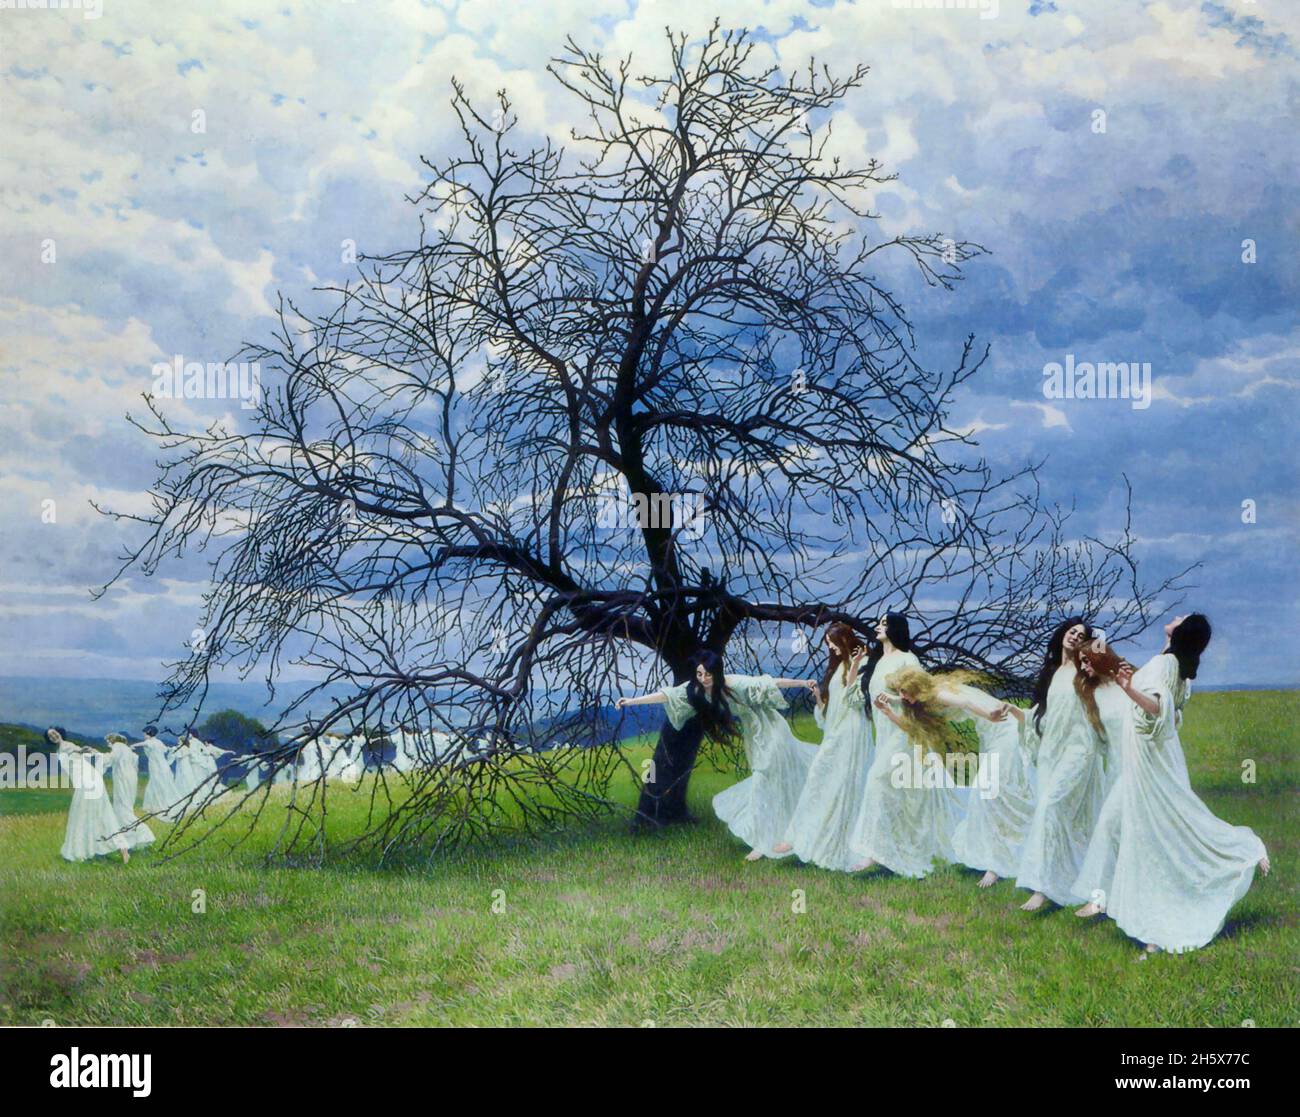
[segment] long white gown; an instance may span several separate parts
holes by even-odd
[[[340,747],[340,753],[344,759],[339,772],[339,778],[346,782],[354,784],[360,781],[364,773],[364,766],[362,750],[363,738],[354,737],[346,744]]]
[[[185,812],[197,806],[200,797],[196,794],[193,799],[189,798],[199,786],[203,778],[202,770],[199,763],[200,753],[191,741],[183,744],[178,743],[174,750],[174,776],[180,811]]]
[[[244,785],[247,791],[255,791],[261,784],[266,766],[262,761],[252,760],[247,763]]]
[[[865,698],[857,677],[846,687],[841,668],[831,678],[824,710],[820,704],[814,707],[814,715],[824,735],[809,768],[784,839],[798,859],[832,870],[847,871],[860,861],[850,845],[870,763],[870,731]]]
[[[112,804],[119,826],[127,828],[123,835],[130,849],[152,843],[156,838],[145,822],[139,820],[134,807],[138,786],[138,758],[133,748],[126,743],[118,741],[112,745],[107,764],[112,774]]]
[[[976,783],[968,791],[966,812],[954,831],[952,844],[955,861],[973,869],[993,872],[1000,877],[1014,877],[1020,862],[1021,848],[1034,814],[1034,791],[1027,758],[1021,743],[1018,722],[1009,714],[1004,721],[994,722],[978,717],[973,719],[980,743]],[[976,688],[960,687],[956,692],[971,701],[981,710],[994,711],[999,704]]]
[[[740,725],[751,774],[714,797],[713,804],[716,815],[737,837],[767,857],[783,857],[772,848],[781,843],[804,783],[809,766],[818,749],[796,738],[781,711],[788,707],[784,697],[771,676],[726,675],[729,704]],[[667,716],[674,728],[680,729],[696,714],[686,697],[687,683],[665,689]]]
[[[1206,946],[1221,930],[1229,910],[1249,890],[1257,863],[1267,855],[1263,843],[1251,829],[1221,821],[1192,790],[1177,729],[1179,713],[1190,692],[1190,684],[1179,677],[1178,660],[1168,653],[1155,657],[1133,676],[1133,688],[1159,698],[1160,712],[1152,716],[1132,702],[1121,742],[1122,758],[1117,782],[1109,794],[1073,890],[1099,904],[1128,936],[1174,953]]]
[[[72,782],[74,791],[69,810],[64,840],[60,852],[63,859],[78,862],[129,848],[128,840],[119,832],[120,826],[100,770],[100,754],[64,741],[58,749],[58,761]]]
[[[391,763],[394,769],[400,773],[410,772],[415,766],[415,759],[412,755],[410,749],[411,744],[405,731],[400,729],[390,734],[390,740],[394,748],[394,757]]]
[[[1073,888],[1106,794],[1105,758],[1108,742],[1092,726],[1073,685],[1075,668],[1069,663],[1057,669],[1051,682],[1041,732],[1034,728],[1034,709],[1026,715],[1021,739],[1037,767],[1037,796],[1033,817],[1024,841],[1015,886],[1042,893],[1057,904],[1068,905],[1083,902]]]
[[[146,813],[163,818],[168,821],[175,821],[181,813],[177,804],[180,794],[170,763],[167,746],[155,735],[144,739],[142,745],[148,764],[148,780],[145,786],[142,807]]]
[[[942,764],[928,761],[900,727],[873,706],[875,750],[851,844],[859,862],[871,859],[901,876],[920,879],[931,873],[936,858],[953,861],[952,837],[962,815],[961,793]],[[894,693],[886,688],[886,679],[901,667],[921,667],[914,653],[894,651],[881,657],[868,684],[872,704],[880,693]]]
[[[296,780],[300,783],[311,783],[320,779],[323,773],[321,752],[319,744],[313,740],[302,744],[296,770]]]

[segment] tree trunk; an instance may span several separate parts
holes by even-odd
[[[687,809],[687,790],[702,737],[702,728],[698,718],[691,718],[681,730],[676,730],[666,719],[662,725],[652,761],[652,778],[643,784],[633,828],[639,830],[658,829],[671,824],[692,821]]]

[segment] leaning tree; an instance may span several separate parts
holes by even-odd
[[[950,289],[982,247],[933,234],[881,236],[872,194],[892,178],[871,158],[849,167],[830,154],[835,107],[865,80],[865,66],[840,77],[817,65],[793,76],[761,63],[753,41],[716,28],[700,43],[669,33],[664,71],[648,77],[570,42],[548,69],[581,113],[566,145],[525,142],[506,92],[483,108],[453,81],[458,154],[426,165],[418,247],[367,260],[311,314],[285,299],[275,337],[240,354],[262,367],[260,406],[240,429],[177,430],[155,403],[142,426],[168,449],[142,539],[122,565],[152,573],[167,556],[201,545],[213,554],[202,636],[165,685],[168,705],[199,704],[214,669],[275,672],[289,659],[312,668],[319,683],[286,705],[279,729],[408,733],[432,754],[399,775],[386,768],[370,788],[365,841],[384,851],[609,809],[609,782],[622,760],[610,700],[625,688],[685,681],[695,652],[712,648],[738,668],[809,669],[809,633],[835,619],[868,631],[884,607],[907,610],[923,657],[987,670],[1014,691],[1065,609],[1104,615],[1114,637],[1145,627],[1153,591],[1139,585],[1127,522],[1108,540],[1070,537],[1066,514],[1041,502],[1032,468],[996,477],[949,418],[954,396],[987,357],[970,337],[938,371],[923,356],[903,307],[882,277],[903,263],[934,289]],[[644,825],[682,820],[700,732],[662,725],[635,816]],[[325,785],[295,788],[285,846],[321,841]]]

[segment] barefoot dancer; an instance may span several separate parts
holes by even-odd
[[[787,705],[780,689],[801,688],[816,692],[815,681],[754,676],[724,675],[722,657],[708,651],[697,654],[695,676],[691,681],[637,698],[620,698],[615,707],[664,703],[666,716],[675,729],[680,729],[693,717],[699,717],[705,733],[717,739],[741,734],[752,774],[713,798],[714,812],[739,837],[752,847],[745,860],[752,861],[781,855],[774,849],[783,837],[817,748],[795,738],[781,711]]]
[[[1132,703],[1121,745],[1123,755],[1116,784],[1109,795],[1073,891],[1099,897],[1076,911],[1080,917],[1108,914],[1126,934],[1146,945],[1141,958],[1156,950],[1180,952],[1205,946],[1220,932],[1229,909],[1249,890],[1256,865],[1266,875],[1271,867],[1263,844],[1253,830],[1219,820],[1192,790],[1177,729],[1178,712],[1185,703],[1211,635],[1210,623],[1201,613],[1175,617],[1166,627],[1166,649],[1135,673],[1130,664],[1107,664],[1089,652],[1082,657],[1094,671],[1114,670],[1117,683]]]
[[[831,655],[817,694],[813,712],[824,736],[811,765],[783,841],[774,847],[775,854],[794,853],[799,859],[830,870],[847,871],[860,861],[850,844],[869,764],[870,740],[865,698],[858,678],[868,650],[850,625],[838,623],[830,625],[825,641]]]
[[[146,823],[138,819],[134,807],[138,786],[138,756],[123,734],[108,734],[105,740],[111,749],[106,765],[111,770],[113,782],[112,793],[112,806],[129,849],[152,843],[156,838]]]
[[[64,859],[75,862],[89,860],[118,850],[124,864],[129,861],[128,842],[120,831],[120,826],[104,783],[100,767],[101,754],[91,748],[79,746],[66,739],[66,732],[57,727],[47,729],[46,738],[57,750],[58,761],[73,783],[74,792],[69,811],[64,839],[60,852]]]
[[[1025,747],[1037,766],[1037,800],[1016,873],[1016,885],[1033,893],[1021,909],[1035,912],[1050,900],[1058,904],[1078,903],[1082,898],[1072,890],[1105,797],[1105,738],[1090,721],[1074,684],[1076,669],[1073,657],[1077,648],[1091,637],[1091,628],[1078,616],[1062,622],[1050,638],[1035,690],[1035,705],[1021,723]]]

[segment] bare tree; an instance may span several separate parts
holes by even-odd
[[[484,112],[453,82],[462,141],[458,156],[428,166],[418,248],[365,261],[359,275],[310,318],[284,301],[277,337],[240,355],[262,366],[263,399],[249,430],[176,431],[157,408],[142,425],[168,448],[144,541],[123,563],[151,574],[168,555],[199,544],[214,550],[202,645],[174,670],[167,702],[199,702],[215,666],[274,674],[286,658],[314,667],[322,683],[285,710],[284,726],[314,709],[313,733],[350,725],[446,732],[445,746],[392,789],[388,771],[373,787],[366,840],[384,850],[607,810],[609,782],[620,762],[608,708],[617,691],[647,681],[684,682],[699,649],[724,652],[732,665],[808,663],[807,634],[834,619],[868,630],[885,606],[910,612],[922,656],[987,669],[1014,691],[1064,609],[1105,615],[1114,639],[1146,625],[1152,593],[1139,586],[1127,524],[1110,540],[1070,539],[1066,515],[1041,505],[1032,467],[997,478],[947,417],[955,394],[987,358],[971,337],[939,372],[924,363],[903,308],[878,275],[901,261],[936,289],[951,289],[981,246],[932,235],[880,237],[871,194],[891,178],[873,159],[852,168],[829,156],[833,108],[865,80],[865,66],[839,77],[816,65],[795,76],[758,64],[746,34],[714,30],[702,43],[669,33],[664,73],[635,77],[631,59],[612,63],[570,41],[548,70],[584,111],[567,147],[522,144],[507,94]],[[682,819],[701,735],[663,725],[636,816],[655,825]],[[321,812],[300,810],[288,846],[321,841]]]

